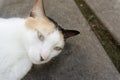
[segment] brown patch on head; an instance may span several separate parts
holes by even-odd
[[[47,31],[45,32],[51,33],[55,30],[55,26],[53,22],[52,22],[46,17],[39,19],[30,17],[28,18],[27,19],[25,23],[27,28],[30,29],[39,31],[40,30]]]

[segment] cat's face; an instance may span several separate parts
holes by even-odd
[[[32,63],[36,64],[40,64],[45,63],[49,61],[54,57],[60,54],[60,53],[63,49],[65,44],[65,40],[68,38],[76,35],[80,33],[79,32],[74,30],[66,30],[60,27],[56,22],[49,18],[45,16],[44,10],[43,7],[42,0],[36,0],[35,4],[32,10],[30,17],[26,19],[26,26],[28,30],[27,35],[28,40],[27,44],[28,43],[27,47],[28,55]]]
[[[62,50],[64,48],[65,42],[63,33],[58,29],[54,23],[49,20],[44,21],[42,20],[37,20],[33,18],[28,18],[26,22],[26,25],[29,27],[28,36],[30,42],[28,43],[30,44],[28,50],[28,55],[31,61],[35,64],[40,64],[45,63],[49,61],[54,57],[58,55]],[[34,24],[36,25],[33,25]]]

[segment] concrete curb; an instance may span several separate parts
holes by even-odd
[[[120,45],[120,0],[91,0],[93,1],[89,0],[84,0],[91,8],[96,14],[99,18],[104,24],[112,34],[116,40],[119,44],[117,45]]]

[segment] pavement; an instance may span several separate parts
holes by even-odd
[[[120,46],[120,0],[91,0],[93,1],[89,0],[84,0],[95,13],[98,17],[103,23],[111,33],[115,39],[118,43]]]
[[[65,28],[70,29],[78,30],[82,33],[81,34],[75,37],[71,38],[67,40],[65,48],[61,54],[55,59],[53,60],[49,63],[44,65],[40,65],[38,66],[34,65],[31,71],[27,74],[23,80],[120,80],[120,75],[113,64],[110,59],[106,53],[104,49],[97,38],[93,32],[85,19],[79,10],[77,6],[74,1],[75,0],[44,0],[45,5],[45,9],[48,16],[54,19]],[[11,17],[27,17],[30,12],[33,2],[33,0],[1,0],[0,3],[0,17],[8,18]]]

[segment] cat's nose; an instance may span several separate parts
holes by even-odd
[[[44,59],[41,55],[40,60],[43,61],[44,61]]]
[[[44,61],[48,59],[49,55],[50,54],[46,52],[42,52],[40,55],[41,61]]]

